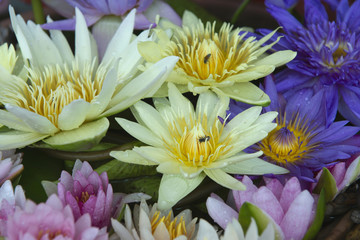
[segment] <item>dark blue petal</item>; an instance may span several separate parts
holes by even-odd
[[[323,21],[328,21],[328,16],[325,8],[320,1],[321,0],[306,0],[304,1],[305,13],[305,20],[307,25],[311,24],[315,24],[325,22]]]
[[[267,11],[276,19],[280,26],[284,27],[285,31],[288,32],[295,32],[299,29],[303,27],[301,23],[286,10],[284,9],[271,4],[267,4]]]

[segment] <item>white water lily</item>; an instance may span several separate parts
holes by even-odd
[[[86,149],[98,143],[107,131],[109,123],[106,117],[124,110],[145,96],[151,96],[160,87],[178,59],[174,57],[170,57],[156,63],[153,67],[142,73],[138,72],[138,65],[144,61],[137,50],[137,44],[142,41],[150,41],[149,31],[142,32],[136,39],[133,35],[133,29],[136,9],[130,12],[118,29],[110,43],[99,65],[98,60],[98,53],[96,44],[88,30],[84,17],[80,11],[76,8],[75,55],[71,50],[70,46],[61,31],[50,30],[50,37],[37,25],[30,21],[26,24],[20,15],[15,15],[14,10],[10,7],[10,14],[12,25],[20,47],[23,57],[28,64],[28,77],[26,81],[0,68],[0,102],[4,104],[6,110],[0,110],[0,123],[6,126],[11,130],[0,132],[0,150],[23,147],[41,140],[52,147],[64,150],[79,150]]]
[[[251,218],[251,222],[245,234],[243,229],[239,222],[234,218],[227,226],[223,235],[219,238],[217,233],[213,226],[206,221],[201,219],[199,223],[199,229],[197,235],[195,239],[198,240],[256,240],[275,240],[275,232],[271,224],[269,224],[259,237],[257,226],[255,220]]]
[[[254,37],[250,37],[246,38],[248,34],[247,29],[233,28],[232,24],[224,23],[218,33],[215,29],[215,23],[204,23],[191,12],[185,10],[183,18],[183,26],[179,27],[167,21],[159,22],[163,29],[155,29],[158,38],[157,42],[146,42],[139,44],[139,51],[148,62],[155,62],[167,56],[177,56],[180,58],[171,74],[167,80],[176,84],[182,92],[188,91],[198,94],[206,91],[210,89],[218,94],[225,95],[236,100],[257,105],[268,105],[270,101],[269,97],[259,88],[249,81],[258,79],[270,74],[274,71],[276,67],[283,65],[290,61],[296,56],[296,52],[288,50],[280,51],[269,54],[267,52],[272,46],[278,42],[280,38],[267,45],[264,43],[271,41],[271,37],[275,34],[276,30],[259,40]],[[166,96],[167,92],[165,83],[160,90],[156,93],[156,96]],[[173,34],[169,33],[168,28],[173,29]]]
[[[126,206],[124,216],[125,221],[124,225],[112,218],[112,224],[115,234],[111,236],[112,240],[118,239],[125,240],[148,240],[152,239],[171,240],[183,240],[192,239],[195,232],[197,218],[192,218],[191,211],[187,209],[182,211],[174,218],[172,210],[166,211],[161,211],[157,208],[157,204],[155,204],[150,208],[144,200],[142,200],[141,204],[134,207],[133,214],[127,204]]]
[[[162,98],[154,100],[155,108],[144,102],[140,101],[130,108],[139,123],[135,123],[125,119],[117,118],[118,123],[131,135],[149,146],[136,147],[131,150],[123,151],[112,151],[110,155],[123,162],[147,165],[158,165],[157,171],[163,174],[159,189],[158,205],[162,209],[170,208],[199,185],[207,175],[220,185],[231,189],[244,190],[245,186],[239,181],[227,174],[254,174],[259,175],[267,173],[282,174],[288,171],[258,158],[262,153],[261,151],[250,154],[243,152],[244,149],[266,137],[269,132],[277,126],[272,122],[277,115],[276,111],[260,115],[261,107],[253,107],[236,116],[227,124],[221,122],[218,117],[226,118],[225,114],[229,104],[229,97],[220,97],[210,91],[200,94],[195,111],[190,101],[181,94],[174,84],[169,83],[169,99]]]

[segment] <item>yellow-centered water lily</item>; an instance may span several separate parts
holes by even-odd
[[[167,58],[160,61],[146,71],[141,73],[137,67],[144,61],[137,50],[137,43],[143,41],[150,41],[149,32],[145,31],[135,38],[133,34],[135,11],[130,12],[128,16],[122,23],[110,42],[102,60],[98,64],[97,46],[88,30],[84,17],[80,11],[76,9],[75,55],[61,31],[50,30],[50,37],[37,25],[30,21],[26,24],[20,15],[15,15],[14,10],[10,7],[10,17],[23,57],[27,63],[28,77],[26,81],[0,68],[0,102],[4,104],[5,109],[0,111],[0,123],[7,126],[9,130],[0,132],[0,150],[23,147],[41,140],[52,147],[64,150],[79,150],[86,149],[98,143],[108,129],[109,123],[106,117],[124,110],[143,97],[154,93],[160,87],[178,59],[174,57]]]
[[[155,62],[167,56],[178,56],[179,60],[167,81],[177,84],[181,92],[190,91],[196,94],[201,93],[209,89],[221,95],[225,95],[236,100],[257,105],[268,105],[270,101],[269,97],[255,85],[250,82],[268,75],[274,71],[275,67],[285,64],[293,59],[297,54],[293,51],[287,50],[275,52],[270,54],[266,52],[281,39],[279,38],[268,45],[264,44],[275,34],[276,30],[259,40],[257,40],[253,37],[246,38],[247,32],[243,29],[238,28],[234,29],[232,25],[224,23],[218,33],[215,29],[215,23],[208,22],[205,24],[193,14],[191,12],[185,11],[183,18],[183,24],[182,28],[165,21],[159,22],[163,29],[154,29],[158,38],[156,42],[144,42],[139,44],[139,50],[143,57],[149,62]],[[156,96],[166,96],[167,92],[165,83],[162,88],[157,92]]]
[[[231,189],[244,190],[245,186],[239,181],[227,174],[259,174],[271,173],[278,174],[287,173],[285,169],[266,162],[258,158],[262,153],[261,151],[250,154],[243,152],[244,149],[266,137],[269,132],[276,127],[276,123],[272,123],[278,112],[270,112],[260,115],[261,107],[254,107],[241,113],[226,124],[220,121],[219,117],[226,119],[226,110],[229,104],[229,98],[225,96],[219,96],[210,91],[200,94],[195,110],[190,101],[181,94],[174,84],[168,83],[169,98],[154,98],[155,108],[141,100],[130,108],[138,122],[137,123],[121,118],[116,118],[119,124],[131,135],[149,146],[136,147],[131,150],[123,151],[114,151],[109,154],[122,162],[149,165],[158,165],[157,171],[163,174],[159,190],[158,206],[163,209],[170,208],[199,185],[206,175],[221,185]]]

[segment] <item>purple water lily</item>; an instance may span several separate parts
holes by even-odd
[[[278,50],[283,48],[297,51],[297,56],[293,61],[287,64],[288,68],[282,73],[277,76],[277,86],[279,91],[283,92],[287,96],[291,96],[296,91],[305,87],[312,87],[316,92],[323,89],[330,121],[334,120],[338,110],[344,117],[360,127],[360,80],[360,0],[356,0],[350,5],[347,0],[333,1],[327,1],[332,9],[336,11],[336,20],[331,20],[324,5],[318,0],[305,0],[305,20],[304,24],[301,23],[286,10],[271,3],[273,1],[267,1],[267,10],[278,22],[282,27],[285,33],[283,38],[274,48]],[[261,29],[259,33],[264,34],[270,32],[270,30]]]
[[[6,238],[10,240],[31,239],[39,239],[43,240],[48,239],[62,239],[85,240],[105,240],[109,238],[106,232],[106,228],[99,229],[99,228],[91,226],[91,219],[89,214],[84,215],[75,222],[70,206],[68,205],[64,207],[60,199],[55,195],[51,195],[45,203],[36,204],[30,200],[26,201],[25,205],[23,209],[19,208],[16,209],[14,215],[7,221],[7,228],[8,232]]]
[[[146,29],[155,22],[155,18],[157,14],[168,19],[178,25],[181,25],[181,19],[171,7],[165,2],[158,0],[83,0],[43,0],[47,5],[51,7],[60,14],[69,19],[48,23],[43,25],[44,29],[75,30],[75,8],[77,7],[83,13],[89,27],[90,26],[97,22],[103,17],[109,15],[114,15],[123,18],[135,7],[137,10],[134,29]]]
[[[224,202],[222,199],[214,194],[206,200],[206,204],[209,214],[224,230],[229,222],[234,218],[238,219],[238,213],[240,209],[245,202],[249,202],[257,206],[271,221],[276,231],[279,235],[280,239],[289,239],[298,240],[302,239],[310,226],[314,218],[316,204],[316,200],[307,190],[301,191],[301,187],[297,178],[293,177],[287,181],[285,185],[281,184],[277,179],[265,179],[266,186],[256,187],[248,176],[243,176],[242,183],[248,188],[244,191],[232,191],[231,198],[235,205],[232,207]]]
[[[338,160],[350,158],[354,154],[360,150],[357,141],[352,137],[358,132],[360,128],[351,126],[344,126],[349,122],[343,121],[333,122],[329,121],[328,112],[325,104],[326,98],[324,89],[315,93],[312,88],[304,88],[286,97],[277,92],[272,76],[268,76],[265,80],[264,92],[270,96],[271,104],[263,109],[264,112],[273,111],[280,112],[276,119],[278,126],[265,138],[260,142],[251,146],[247,151],[252,152],[262,150],[264,154],[260,158],[276,164],[286,168],[290,171],[290,175],[295,176],[299,178],[304,188],[310,182],[316,182],[314,173],[320,170],[324,167],[336,164]],[[248,107],[243,103],[232,101],[229,109],[230,119]],[[291,78],[296,82],[296,75]]]

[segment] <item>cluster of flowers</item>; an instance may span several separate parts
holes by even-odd
[[[49,17],[47,23],[42,25],[26,22],[9,7],[11,22],[19,47],[19,52],[5,42],[0,48],[0,154],[0,235],[10,239],[246,239],[302,239],[316,234],[322,223],[321,208],[359,177],[360,171],[360,145],[357,133],[360,129],[360,60],[360,0],[356,0],[351,4],[346,0],[326,0],[330,10],[336,11],[336,20],[330,20],[326,9],[319,0],[305,0],[304,26],[288,10],[294,2],[265,1],[268,10],[282,27],[282,30],[259,29],[256,33],[224,23],[218,32],[215,23],[204,23],[191,12],[185,11],[182,19],[164,2],[157,0],[132,1],[44,0],[68,19],[54,22]],[[111,125],[108,118],[129,108],[137,122],[121,117],[115,118],[120,127],[143,144],[130,150],[112,151],[110,156],[124,163],[153,166],[162,174],[157,202],[150,208],[145,201],[150,196],[140,193],[124,194],[114,193],[106,172],[99,174],[86,162],[76,161],[71,175],[64,170],[58,183],[44,182],[44,188],[49,197],[45,203],[38,204],[26,199],[20,184],[14,190],[10,181],[22,171],[21,154],[15,154],[15,149],[29,146],[67,151],[85,151],[99,144]],[[219,196],[212,194],[206,202],[209,215],[224,231],[223,235],[206,220],[193,218],[189,209],[174,217],[171,208],[199,186],[205,177],[230,190],[226,204]],[[64,35],[61,30],[75,30],[74,52]],[[190,92],[197,97],[196,105],[182,93]],[[258,86],[250,82],[264,77],[264,82]],[[127,203],[141,202],[131,211]],[[153,104],[140,99],[153,97]],[[134,36],[134,29],[146,29]],[[347,120],[336,121],[338,115]],[[49,36],[43,29],[49,30]]]

